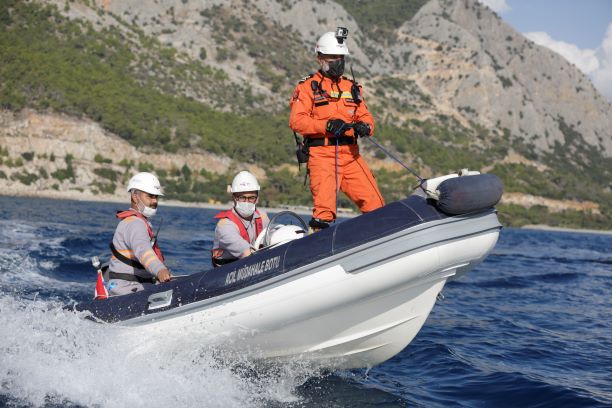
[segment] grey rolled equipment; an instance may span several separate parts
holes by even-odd
[[[439,194],[436,206],[445,213],[452,215],[464,214],[492,207],[498,203],[501,198],[503,191],[503,184],[501,180],[493,174],[479,174],[450,178],[441,182],[437,189]]]

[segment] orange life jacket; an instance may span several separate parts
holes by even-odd
[[[221,211],[213,218],[218,219],[226,218],[230,220],[238,227],[240,235],[245,241],[250,243],[248,232],[240,218],[230,209],[230,210]],[[213,248],[211,251],[211,258],[214,267],[219,266],[236,260],[239,258],[231,259],[222,259],[221,257],[224,251],[219,248]],[[255,210],[255,214],[259,216],[255,218],[255,235],[257,238],[263,229],[263,221],[258,210]]]
[[[226,210],[218,213],[214,218],[217,219],[227,218],[231,220],[238,228],[241,236],[245,241],[250,242],[249,236],[246,228],[238,216],[231,210]],[[255,236],[259,235],[263,229],[263,222],[261,216],[255,218]],[[255,209],[255,214],[259,216],[259,211]]]
[[[140,213],[133,209],[123,211],[117,211],[116,217],[122,220],[132,216],[138,217],[144,221],[147,228],[148,233],[152,243],[153,243],[152,248],[154,252],[162,263],[165,259],[157,243],[157,240],[146,217],[145,217]]]

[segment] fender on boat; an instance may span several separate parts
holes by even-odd
[[[501,198],[503,191],[503,183],[498,177],[492,174],[477,174],[451,178],[442,181],[438,186],[439,196],[437,203],[437,207],[446,214],[456,215],[469,213],[491,207],[497,204]]]

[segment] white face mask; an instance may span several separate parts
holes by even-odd
[[[146,218],[151,218],[155,216],[157,211],[157,208],[153,208],[145,206],[144,206],[141,212],[143,216],[148,217]]]
[[[237,201],[235,204],[235,208],[236,210],[242,217],[247,218],[251,217],[254,213],[255,212],[256,204],[255,203],[243,202]]]
[[[155,216],[157,211],[157,208],[153,208],[145,206],[143,202],[139,200],[138,200],[137,204],[137,208],[140,213],[147,218],[151,218]]]

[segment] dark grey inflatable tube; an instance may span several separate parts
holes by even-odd
[[[463,214],[481,210],[491,207],[498,203],[501,198],[503,191],[503,183],[498,177],[492,174],[477,174],[479,175],[462,176],[445,180],[438,186],[439,196],[437,207],[445,213],[453,215]]]

